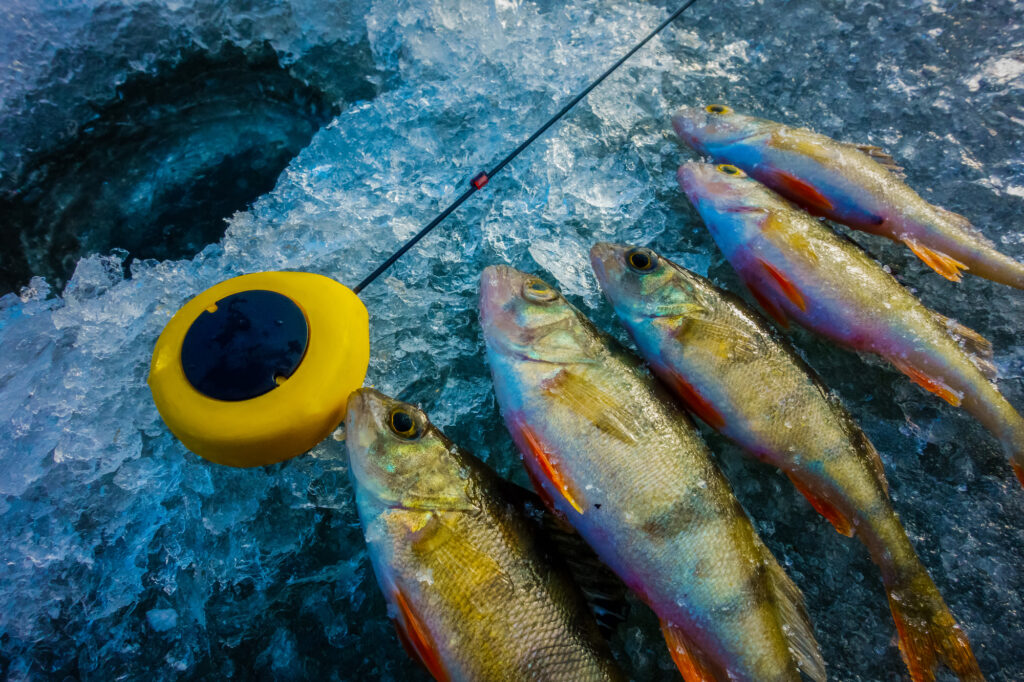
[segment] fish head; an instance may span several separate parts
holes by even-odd
[[[480,321],[489,350],[526,360],[554,363],[569,363],[589,354],[593,348],[594,332],[584,317],[555,289],[539,278],[504,265],[486,267],[482,273],[479,309]]]
[[[373,389],[361,388],[350,396],[346,420],[346,441],[351,471],[355,481],[358,498],[376,507],[429,511],[465,509],[472,498],[469,466],[464,455],[431,423],[423,411],[411,405],[391,398]]]
[[[629,324],[648,319],[684,315],[704,304],[705,280],[645,247],[603,242],[593,246],[590,252],[591,263],[601,288],[615,309],[618,316]]]
[[[724,164],[715,165],[697,162],[687,162],[678,168],[677,179],[679,184],[697,210],[725,256],[731,260],[732,253],[739,247],[757,238],[760,233],[762,223],[768,212],[767,204],[770,200],[770,191],[735,166]]]
[[[771,122],[761,119],[736,113],[729,107],[723,104],[712,104],[705,107],[685,107],[677,111],[672,118],[673,126],[678,136],[689,146],[702,154],[713,155],[720,149],[729,146],[754,135],[764,132]]]

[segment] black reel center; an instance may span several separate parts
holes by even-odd
[[[268,393],[293,374],[301,363],[308,347],[309,330],[305,315],[298,305],[287,296],[268,290],[251,290],[230,295],[217,302],[215,311],[205,310],[193,323],[182,342],[181,359],[185,377],[196,390],[211,398],[227,401],[243,401]]]

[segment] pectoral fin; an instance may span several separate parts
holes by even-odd
[[[967,265],[941,252],[930,249],[911,238],[906,237],[901,240],[914,252],[916,256],[937,273],[951,281],[958,282],[962,280],[961,272],[969,269]]]
[[[787,474],[795,488],[807,499],[817,512],[827,519],[835,528],[837,532],[848,537],[852,537],[854,530],[850,520],[830,502],[818,496],[811,491],[798,479],[791,474]]]
[[[554,377],[544,382],[542,389],[548,396],[565,405],[608,435],[624,443],[633,444],[637,442],[636,434],[639,428],[636,420],[624,406],[621,400],[583,376],[568,370],[563,370]]]
[[[410,656],[420,661],[438,682],[447,682],[450,678],[428,631],[416,615],[405,596],[400,589],[396,588],[392,591],[392,596],[397,613],[393,620],[403,645]]]
[[[936,379],[900,360],[892,360],[894,366],[909,377],[912,381],[926,390],[937,395],[952,405],[958,407],[961,405],[963,394],[950,387],[940,379]]]
[[[772,169],[769,173],[773,184],[779,189],[780,193],[790,198],[795,202],[805,207],[808,211],[817,215],[826,215],[835,209],[833,203],[812,185],[786,172]]]
[[[762,350],[760,340],[755,336],[740,328],[701,318],[687,317],[677,319],[672,336],[683,345],[699,343],[707,347],[714,347],[719,357],[737,362],[746,362],[759,358]]]

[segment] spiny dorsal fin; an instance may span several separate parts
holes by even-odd
[[[825,682],[827,678],[824,662],[809,618],[801,591],[785,572],[765,545],[758,539],[759,546],[770,585],[777,604],[784,632],[787,637],[790,649],[800,670],[809,678],[815,682]]]
[[[997,369],[994,363],[994,352],[992,343],[977,332],[955,321],[936,312],[932,311],[935,318],[939,323],[961,347],[983,375],[991,381],[995,381],[997,377]]]
[[[862,144],[856,144],[852,146],[870,157],[877,163],[901,179],[906,177],[903,167],[899,165],[891,155],[878,146]]]

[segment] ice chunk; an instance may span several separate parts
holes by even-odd
[[[218,677],[247,674],[284,678],[423,679],[395,637],[370,569],[352,504],[343,444],[330,438],[303,458],[259,470],[216,467],[187,452],[160,421],[145,382],[153,343],[174,312],[193,294],[236,274],[269,269],[307,269],[353,284],[464,189],[467,179],[499,159],[669,11],[661,5],[623,0],[490,2],[176,0],[55,3],[13,0],[0,17],[0,92],[5,168],[15,150],[43,138],[135,70],[144,70],[185,43],[269,41],[279,54],[337,84],[349,76],[325,55],[340,43],[365,42],[387,86],[377,98],[349,107],[323,129],[254,208],[231,219],[225,237],[189,260],[122,262],[118,253],[89,256],[59,296],[40,279],[0,299],[0,654],[7,678]],[[644,243],[738,291],[743,291],[674,181],[675,166],[692,155],[675,141],[667,118],[675,106],[723,100],[736,108],[858,142],[885,144],[907,168],[911,185],[936,202],[965,215],[1015,257],[1024,258],[1021,197],[1001,189],[1020,186],[1020,80],[1004,68],[1022,39],[1013,0],[882,7],[872,3],[759,3],[700,3],[625,66],[362,295],[370,311],[373,354],[368,383],[423,406],[451,437],[518,481],[526,480],[494,404],[476,320],[477,278],[484,265],[503,262],[555,280],[605,328],[624,338],[586,269],[585,253],[597,239]],[[1021,640],[1024,584],[1024,499],[996,443],[974,422],[888,369],[795,331],[792,338],[857,417],[882,454],[900,516],[991,679],[1024,679]],[[771,549],[804,591],[825,658],[835,679],[894,679],[905,675],[877,573],[860,544],[837,535],[781,477],[710,434],[708,440]],[[1024,408],[1024,297],[975,277],[956,287],[929,272],[900,247],[858,235],[930,305],[992,339],[1007,398]],[[613,644],[635,679],[662,679],[674,670],[655,622],[639,604]],[[978,65],[992,65],[994,78],[975,81]]]
[[[177,613],[172,609],[152,609],[146,613],[146,617],[149,624],[156,632],[163,632],[173,629],[177,624]]]

